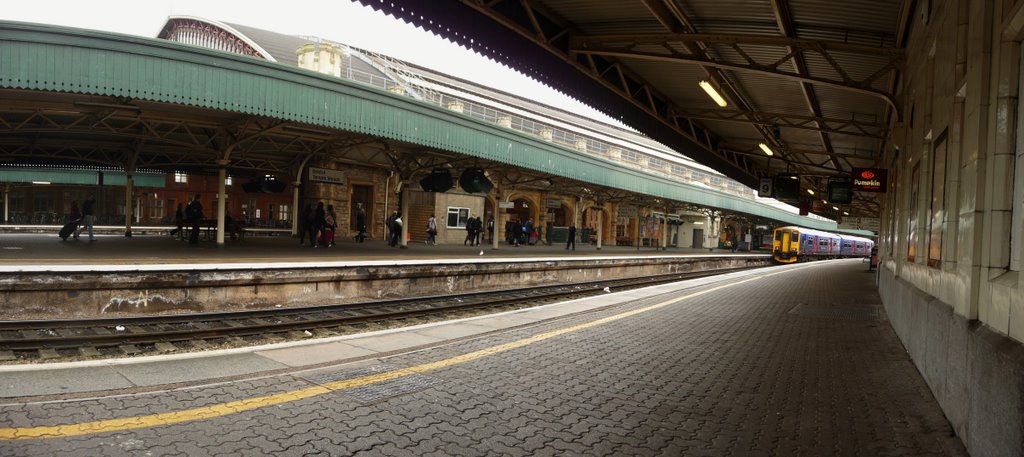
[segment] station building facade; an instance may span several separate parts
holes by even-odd
[[[388,170],[343,163],[313,163],[309,166],[335,170],[343,176],[342,183],[321,184],[304,180],[300,207],[320,200],[337,208],[341,236],[355,236],[357,213],[364,211],[373,236],[383,236],[386,216],[399,207],[398,195],[409,196],[409,240],[424,241],[427,219],[433,214],[439,223],[438,243],[460,243],[465,237],[465,221],[470,215],[482,218],[487,226],[493,225],[499,239],[506,238],[505,228],[512,220],[531,221],[540,230],[539,242],[563,242],[567,226],[577,224],[582,242],[596,239],[599,223],[604,242],[617,245],[698,247],[724,247],[743,240],[747,249],[764,246],[759,241],[772,229],[770,221],[754,221],[694,205],[683,207],[660,206],[658,202],[610,201],[589,196],[584,191],[573,195],[536,186],[502,186],[490,195],[467,192],[457,184],[447,192],[420,192],[414,182],[405,182],[405,193],[400,193],[402,179]],[[380,54],[314,37],[292,36],[235,24],[228,24],[196,17],[177,16],[169,18],[158,38],[248,55],[370,85],[398,94],[443,107],[591,155],[611,160],[623,166],[669,177],[699,187],[752,199],[758,198],[751,189],[630,130],[598,122],[494,89],[488,88]],[[487,170],[493,182],[501,178]],[[779,210],[797,210],[778,204]]]
[[[979,1],[948,1],[916,2],[915,16],[906,41],[906,72],[898,93],[901,116],[894,129],[893,146],[885,153],[883,166],[888,169],[888,189],[882,218],[880,292],[890,320],[971,455],[1024,455],[1024,215],[1024,109],[1020,96],[1024,80],[1021,42],[1024,38],[1024,2],[1007,0]]]

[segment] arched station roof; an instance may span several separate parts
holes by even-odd
[[[157,169],[192,167],[211,171],[222,165],[232,169],[290,170],[306,155],[344,153],[361,144],[396,142],[412,148],[450,152],[588,184],[675,201],[697,204],[825,230],[835,230],[835,223],[805,218],[760,203],[703,189],[622,167],[596,157],[581,157],[572,150],[426,103],[313,72],[253,58],[159,40],[110,33],[24,23],[0,22],[0,130],[0,159],[10,162],[32,161],[95,164],[124,164]],[[377,159],[360,155],[348,159],[365,164]],[[87,148],[102,150],[106,144],[107,153],[84,153]]]
[[[793,172],[801,174],[803,187],[823,192],[828,178],[849,178],[853,167],[878,167],[883,153],[891,147],[890,133],[908,114],[894,100],[903,65],[905,40],[917,11],[931,9],[930,2],[861,0],[835,1],[789,0],[710,0],[660,1],[548,0],[479,2],[460,0],[356,0],[365,5],[429,31],[530,76],[587,103],[660,142],[755,189],[760,178]],[[880,206],[876,194],[858,193],[850,210],[858,215],[877,216]],[[703,80],[716,90],[727,104],[720,108],[698,85]],[[774,152],[770,157],[760,150],[762,142]]]

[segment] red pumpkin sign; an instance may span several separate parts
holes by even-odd
[[[854,168],[852,172],[852,190],[856,191],[865,192],[885,193],[887,189],[887,170],[878,168]]]

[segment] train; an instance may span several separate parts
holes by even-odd
[[[824,259],[860,257],[869,257],[875,244],[871,239],[850,235],[839,235],[817,230],[793,226],[775,228],[772,247],[773,261],[786,264],[801,261]]]

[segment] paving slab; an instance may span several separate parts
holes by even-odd
[[[60,369],[48,369],[44,367],[37,367],[32,371],[22,371],[0,372],[0,398],[52,395],[92,391],[120,389],[134,387],[133,383],[119,372],[116,368],[107,366]]]
[[[175,360],[158,361],[137,364],[117,365],[117,372],[137,386],[155,386],[166,384],[201,381],[211,379],[223,378],[279,369],[288,367],[284,364],[269,358],[251,354],[237,354]]]
[[[346,360],[376,354],[376,351],[343,342],[334,342],[308,346],[302,346],[254,352],[257,355],[291,367],[298,367]]]

